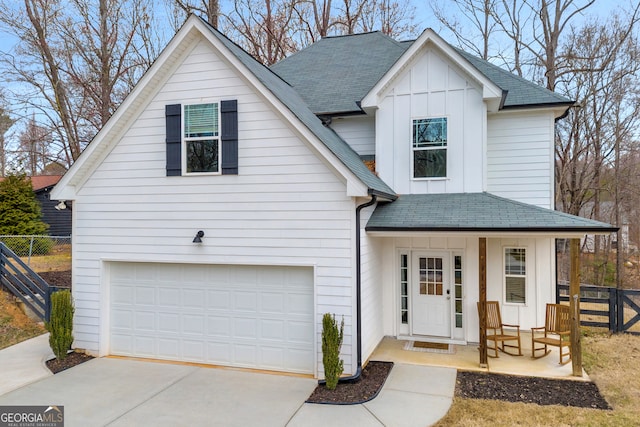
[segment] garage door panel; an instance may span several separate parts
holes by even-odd
[[[179,307],[181,299],[180,298],[180,290],[173,288],[164,287],[160,287],[157,291],[158,295],[158,305],[161,307]]]
[[[230,306],[231,298],[231,292],[224,290],[209,290],[207,293],[207,306],[209,310],[228,310]]]
[[[225,338],[229,338],[231,335],[230,329],[231,325],[231,321],[228,317],[214,316],[208,316],[208,325],[207,334],[211,336]]]
[[[285,333],[285,322],[281,320],[261,320],[261,331],[260,338],[266,340],[285,341],[287,337]]]
[[[157,328],[156,325],[156,315],[154,312],[142,311],[135,311],[135,323],[134,330],[139,331],[146,331],[155,332]]]
[[[141,286],[137,286],[135,290],[135,301],[136,305],[143,305],[156,306],[157,302],[155,296],[156,292],[156,288],[154,287]]]
[[[257,296],[255,292],[250,292],[236,291],[233,292],[234,304],[234,308],[236,311],[240,311],[255,312],[258,307],[257,300]]]
[[[179,333],[180,329],[180,316],[175,313],[158,313],[158,332],[166,334],[175,334]]]
[[[165,265],[123,263],[112,263],[111,268],[111,354],[200,362],[233,366],[313,373],[314,362],[313,272],[311,268],[293,267]]]
[[[205,292],[203,289],[185,289],[182,294],[183,298],[183,306],[186,308],[195,308],[204,309],[206,305],[206,301]]]
[[[193,335],[198,335],[204,337],[205,333],[205,320],[204,316],[200,315],[191,315],[183,314],[182,319],[183,324],[182,331],[183,333]]]
[[[236,338],[245,339],[249,339],[254,340],[258,338],[257,332],[258,328],[256,319],[252,318],[233,318],[233,336]]]

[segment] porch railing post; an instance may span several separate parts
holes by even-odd
[[[582,376],[582,363],[581,342],[580,319],[580,256],[579,239],[573,238],[570,245],[570,293],[571,325],[570,344],[573,376]]]
[[[484,368],[488,367],[487,338],[486,320],[487,280],[487,258],[486,238],[479,238],[479,321],[479,335],[480,343],[479,347],[480,353],[480,367]]]

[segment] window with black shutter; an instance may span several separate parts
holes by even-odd
[[[238,174],[238,142],[237,101],[233,100],[216,103],[192,104],[187,105],[175,104],[166,106],[167,176],[203,174]]]

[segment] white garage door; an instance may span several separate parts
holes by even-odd
[[[312,268],[298,267],[190,265],[178,264],[111,263],[110,268],[110,344],[111,354],[139,357],[185,361],[313,374],[314,356],[313,274]]]

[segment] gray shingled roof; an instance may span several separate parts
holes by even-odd
[[[526,204],[486,193],[455,193],[457,194],[401,195],[392,203],[378,204],[366,227],[366,231],[456,231],[479,232],[503,232],[508,231],[531,232],[582,232],[586,234],[590,232],[615,232],[616,228],[608,224]]]
[[[407,46],[379,32],[373,32],[348,36],[327,37],[273,65],[271,69],[279,75],[296,89],[315,114],[360,111],[359,103],[370,90],[383,76],[406,50]]]
[[[559,105],[572,105],[574,102],[567,98],[532,82],[520,77],[489,62],[474,56],[457,48],[453,48],[462,56],[490,80],[502,89],[508,91],[504,106],[513,108],[530,106]]]
[[[395,192],[385,183],[370,171],[362,161],[357,153],[340,137],[331,129],[323,125],[295,90],[269,69],[258,62],[249,54],[218,31],[202,20],[211,31],[214,36],[223,43],[226,48],[262,82],[268,90],[272,92],[278,99],[286,105],[289,109],[319,140],[323,142],[332,153],[356,176],[368,187],[370,193],[395,198]]]
[[[328,37],[273,65],[271,69],[293,86],[316,114],[333,114],[361,111],[358,104],[414,41],[398,42],[379,32],[346,36]],[[490,63],[460,50],[456,49],[474,67],[500,88],[507,91],[504,107],[511,108],[534,106],[571,105],[572,101]]]

